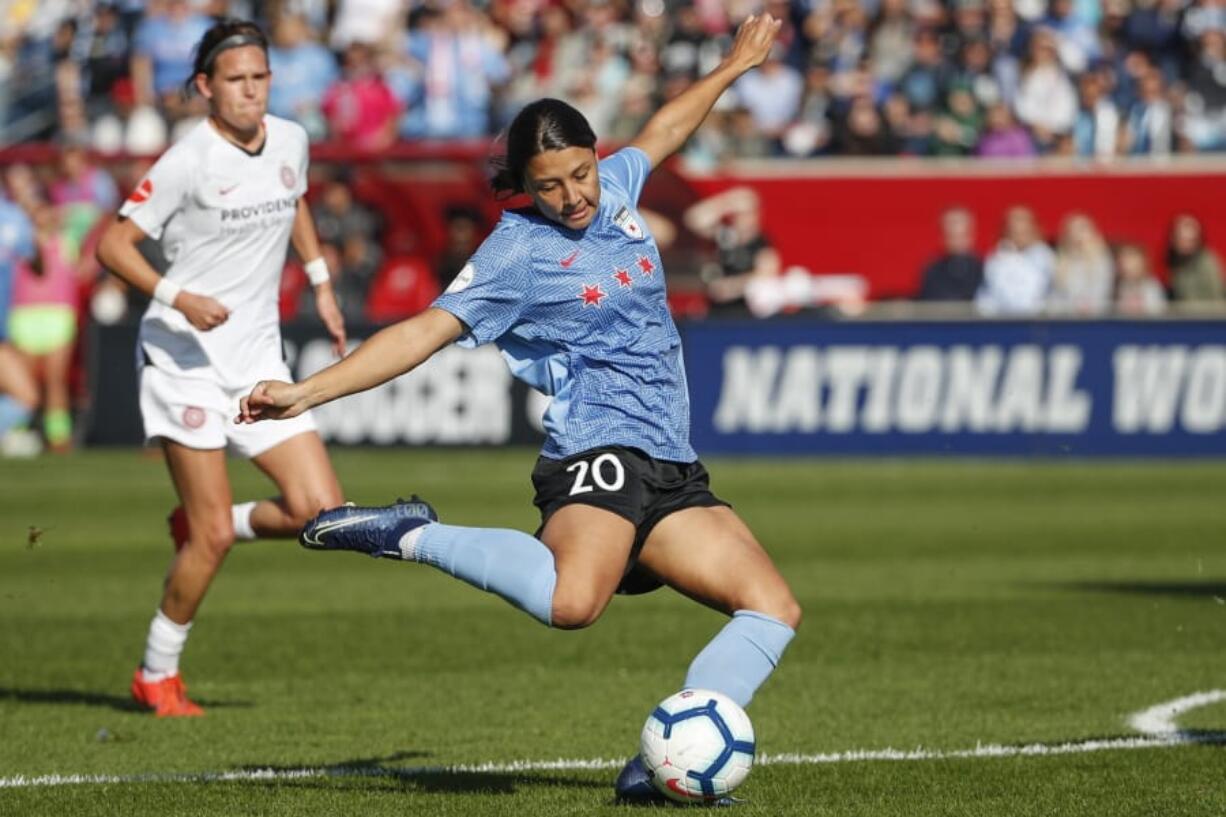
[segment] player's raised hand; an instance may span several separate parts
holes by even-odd
[[[186,291],[181,291],[174,300],[174,307],[182,312],[192,326],[202,331],[208,331],[226,322],[230,314],[228,309],[218,301],[208,296],[196,294]]]
[[[258,382],[249,395],[240,399],[240,413],[235,419],[235,424],[249,424],[266,419],[286,419],[299,415],[309,407],[305,401],[303,391],[298,384],[294,384],[271,380]]]
[[[326,282],[322,285],[315,288],[315,296],[317,312],[326,329],[333,340],[333,350],[338,358],[343,358],[347,350],[347,341],[343,315],[338,305],[331,285]]]
[[[740,26],[727,58],[733,64],[743,71],[747,71],[762,64],[767,57],[783,22],[776,19],[769,14],[758,14],[747,17]]]

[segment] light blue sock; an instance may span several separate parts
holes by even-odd
[[[0,435],[27,422],[32,414],[30,409],[7,395],[0,395]]]
[[[743,707],[747,706],[759,686],[769,677],[795,633],[787,624],[763,613],[742,610],[736,612],[732,618],[695,658],[689,668],[684,684],[685,688],[708,689],[723,693]]]
[[[494,593],[547,625],[551,624],[552,599],[556,582],[556,571],[552,552],[539,540],[523,532],[508,529],[472,528],[433,523],[411,532],[401,540],[401,549],[406,558],[433,566],[477,588]]]

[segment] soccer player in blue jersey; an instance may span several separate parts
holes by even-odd
[[[534,207],[507,213],[448,289],[426,312],[377,333],[343,361],[296,384],[261,381],[242,402],[238,422],[292,417],[313,406],[375,386],[412,369],[449,343],[497,345],[516,376],[554,398],[545,416],[547,439],[532,476],[543,524],[536,538],[519,531],[460,527],[439,523],[431,506],[419,500],[378,508],[348,506],[323,512],[304,528],[300,541],[309,548],[357,550],[388,558],[424,562],[507,600],[547,625],[574,630],[594,623],[616,592],[642,592],[664,584],[732,617],[692,662],[684,686],[714,689],[745,705],[778,662],[800,621],[800,607],[766,552],[731,508],[710,492],[707,473],[689,443],[688,397],[679,336],[668,312],[659,253],[635,205],[649,172],[686,142],[730,83],[766,58],[780,23],[767,15],[747,18],[722,64],[659,110],[628,147],[598,162],[593,131],[578,110],[551,98],[527,106],[509,127],[507,159],[494,184],[498,190],[528,193]],[[637,757],[619,775],[616,793],[629,800],[655,795]]]

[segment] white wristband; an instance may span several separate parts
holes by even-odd
[[[305,264],[304,269],[309,281],[312,286],[317,286],[330,281],[330,272],[325,258],[321,256]]]
[[[169,307],[173,307],[175,299],[181,291],[181,287],[177,284],[165,277],[161,277],[153,292],[153,299]]]

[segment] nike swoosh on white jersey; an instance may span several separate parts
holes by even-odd
[[[304,533],[303,540],[311,544],[321,545],[325,544],[318,537],[338,529],[373,520],[378,518],[378,515],[367,515],[369,516],[355,517],[319,526],[313,531],[314,538],[309,534]]]

